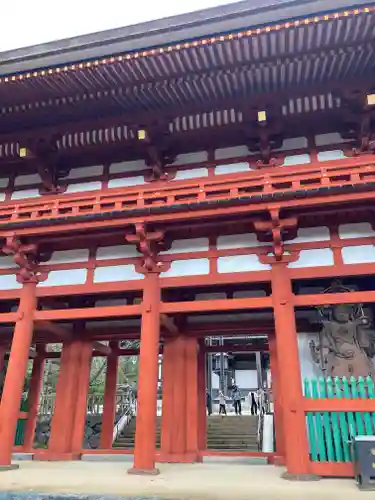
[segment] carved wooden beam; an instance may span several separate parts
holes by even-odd
[[[179,332],[179,330],[175,323],[173,319],[169,317],[165,314],[160,314],[160,322],[163,327],[170,333],[176,336]]]

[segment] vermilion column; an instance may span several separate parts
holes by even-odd
[[[32,373],[31,372],[28,400],[28,415],[25,427],[24,443],[23,446],[26,451],[31,451],[33,447],[35,430],[38,413],[38,409],[43,380],[44,369],[45,365],[45,360],[44,345],[43,348],[38,348],[36,357],[33,362]]]
[[[206,448],[207,421],[206,402],[206,354],[204,349],[205,345],[204,340],[199,342],[198,361],[198,379],[197,381],[198,387],[198,447],[199,451],[205,450]]]
[[[129,473],[146,474],[156,474],[160,472],[155,467],[155,452],[156,430],[157,406],[158,363],[159,349],[160,325],[160,304],[161,296],[158,272],[148,272],[145,276],[145,281],[143,293],[142,310],[141,339],[139,362],[138,397],[134,456],[133,468],[128,471]]]
[[[75,340],[64,341],[60,362],[60,369],[57,386],[55,406],[52,421],[48,451],[44,456],[50,460],[65,460],[74,458],[71,452],[71,445],[74,422],[74,416],[77,396],[79,371],[80,367],[80,341]]]
[[[4,345],[0,345],[0,374],[3,369],[5,364],[5,360],[6,346]]]
[[[198,458],[198,430],[199,422],[198,399],[198,340],[194,337],[186,337],[185,340],[186,345],[185,349],[186,357],[186,459],[190,461],[196,461]]]
[[[108,449],[112,447],[113,439],[113,433],[116,410],[116,395],[118,371],[118,362],[119,360],[117,352],[117,342],[112,342],[110,345],[112,349],[111,353],[107,358],[107,366],[105,386],[103,411],[101,432],[100,441],[100,448],[104,449]]]
[[[271,385],[273,401],[276,442],[276,450],[278,458],[278,464],[280,465],[284,463],[285,450],[284,435],[282,419],[283,417],[281,396],[279,386],[279,371],[277,355],[276,338],[274,334],[270,334],[268,337],[270,359],[271,379]]]
[[[0,467],[11,468],[11,464],[12,450],[14,442],[17,424],[24,385],[33,333],[33,319],[36,308],[37,301],[36,296],[36,283],[30,282],[23,285],[20,295],[20,300],[18,312],[19,318],[16,323],[13,336],[10,354],[1,402],[0,413]]]
[[[303,399],[296,327],[292,288],[288,270],[284,263],[273,263],[272,268],[272,292],[276,338],[277,357],[279,361],[278,388],[282,403],[284,436],[288,436],[285,440],[285,456],[287,471],[286,477],[296,477],[309,474],[309,453],[305,417],[303,407]]]
[[[186,448],[186,424],[187,422],[186,407],[187,375],[186,370],[186,339],[183,335],[179,335],[175,340],[175,351],[173,368],[173,394],[172,398],[173,414],[171,433],[171,461],[178,462],[185,460]]]
[[[91,365],[93,348],[92,347],[92,341],[88,340],[82,340],[79,345],[80,349],[80,354],[79,371],[77,381],[77,392],[75,404],[73,425],[71,450],[74,455],[82,453],[87,411],[87,404],[89,388]]]
[[[171,338],[169,339],[165,339],[163,349],[162,382],[162,408],[161,431],[161,452],[162,460],[169,461],[170,456],[172,449],[172,437],[173,415],[173,401],[174,379],[175,340],[176,339]]]

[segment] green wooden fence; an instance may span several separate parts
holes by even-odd
[[[351,443],[352,438],[357,435],[375,435],[375,412],[339,412],[307,412],[306,416],[311,460],[322,462],[352,462]],[[345,378],[321,378],[315,379],[304,379],[304,394],[306,398],[315,399],[327,398],[360,399],[371,399],[375,398],[374,382],[371,377],[363,378],[359,376],[358,380],[353,377],[349,379]]]

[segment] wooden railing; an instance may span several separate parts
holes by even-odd
[[[29,221],[39,221],[73,218],[79,216],[132,211],[145,209],[172,207],[178,208],[182,211],[190,205],[225,200],[234,204],[244,198],[254,198],[254,202],[267,196],[274,197],[281,193],[285,199],[297,192],[306,192],[323,188],[338,188],[359,186],[375,181],[375,157],[357,158],[338,161],[327,164],[317,163],[295,167],[286,167],[262,170],[239,175],[224,176],[219,179],[202,179],[182,183],[171,182],[157,188],[140,186],[134,188],[100,191],[82,195],[61,195],[57,197],[47,196],[42,199],[0,204],[0,226],[5,226],[9,223]]]

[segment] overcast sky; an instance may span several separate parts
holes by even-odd
[[[215,6],[233,3],[239,0],[59,0],[1,0],[1,8],[0,51],[8,50],[60,39],[104,30],[138,23]]]

